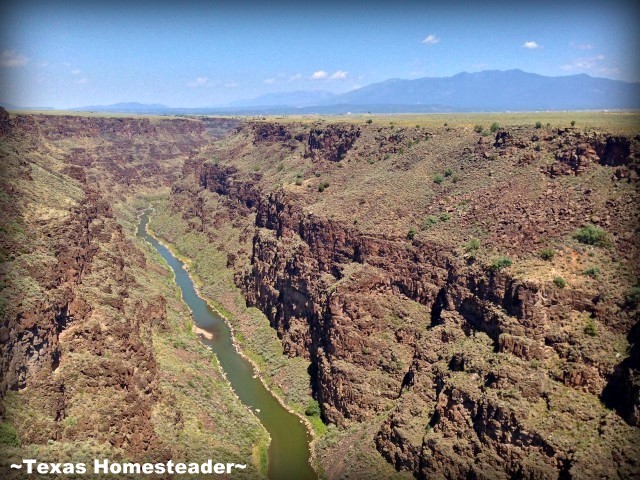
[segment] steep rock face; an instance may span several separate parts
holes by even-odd
[[[316,160],[323,159],[335,162],[342,160],[360,135],[360,129],[353,126],[340,126],[336,125],[334,126],[311,129],[308,136],[308,155]]]
[[[131,269],[145,269],[145,260],[141,252],[127,239],[109,204],[117,190],[167,181],[176,176],[173,155],[185,155],[236,124],[232,122],[197,122],[185,120],[155,123],[145,119],[120,119],[17,115],[9,118],[10,129],[3,133],[3,171],[1,176],[3,217],[0,223],[0,250],[2,274],[0,336],[0,415],[4,414],[4,398],[19,398],[36,419],[19,433],[23,444],[46,444],[50,441],[93,441],[121,449],[130,458],[169,458],[172,446],[163,444],[158,438],[151,418],[159,396],[159,378],[150,330],[167,327],[166,304],[164,297],[142,299]],[[121,153],[135,156],[123,175]],[[164,162],[150,154],[155,148],[173,160]],[[173,137],[173,145],[162,145],[166,137]],[[59,147],[51,158],[50,144]]]
[[[311,359],[313,388],[326,419],[341,426],[385,416],[375,440],[378,450],[397,468],[412,471],[418,478],[586,478],[589,471],[612,478],[624,478],[636,472],[638,430],[632,427],[637,410],[634,353],[627,359],[604,348],[605,344],[629,333],[637,318],[617,297],[596,294],[585,285],[563,290],[548,282],[526,278],[478,263],[438,240],[363,232],[356,226],[305,209],[305,198],[294,189],[268,189],[257,175],[251,179],[232,164],[214,165],[193,159],[183,177],[195,182],[187,196],[183,185],[173,191],[181,195],[176,207],[194,214],[203,188],[222,196],[220,208],[250,219],[255,211],[255,230],[246,267],[236,272],[236,282],[244,290],[247,301],[264,312],[280,336],[286,353]],[[570,236],[589,215],[590,203],[567,205],[551,188],[540,197],[525,200],[511,180],[504,185],[505,202],[495,202],[496,191],[474,191],[474,204],[465,214],[473,225],[495,217],[490,234],[494,244],[517,253],[536,248],[533,234],[547,222],[554,234]],[[526,130],[516,130],[498,137],[492,148],[481,141],[461,153],[471,166],[491,157],[508,159],[516,169],[541,162],[534,142],[542,141],[547,152],[562,152],[565,146],[597,166],[635,168],[634,139],[600,136],[586,140],[567,131],[542,140]],[[623,233],[629,229],[618,206],[611,201],[612,221],[608,223],[623,250],[634,252],[638,244]],[[367,155],[384,147],[392,154],[410,146],[402,138],[392,141],[386,135],[382,146],[358,143],[356,148]],[[607,391],[623,392],[624,401],[610,403],[628,422],[599,404]],[[589,339],[583,331],[587,322],[596,322],[600,338]],[[392,162],[395,169],[410,169],[411,154]],[[412,142],[431,138],[431,132],[406,132]],[[199,215],[200,225],[220,219],[218,211],[213,218]],[[336,154],[315,161],[336,161]]]

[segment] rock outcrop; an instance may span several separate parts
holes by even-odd
[[[597,295],[589,285],[560,288],[554,284],[483,263],[434,237],[411,237],[362,231],[356,224],[335,220],[306,206],[309,195],[294,188],[270,189],[260,178],[235,166],[233,154],[217,165],[192,159],[173,193],[175,211],[192,217],[203,188],[221,196],[212,218],[201,213],[198,223],[202,231],[222,209],[234,211],[233,222],[245,231],[253,223],[255,231],[246,261],[235,260],[236,280],[250,305],[259,307],[276,329],[287,354],[311,359],[312,385],[326,421],[344,426],[385,416],[375,439],[378,450],[398,469],[410,470],[419,478],[587,478],[591,475],[622,478],[637,474],[637,392],[635,352],[626,359],[605,345],[630,333],[638,314],[618,296]],[[569,129],[542,141],[528,130],[500,131],[493,146],[474,147],[474,140],[462,152],[465,170],[485,168],[481,162],[509,161],[511,167],[550,172],[538,166],[545,161],[537,151],[554,152],[556,165],[566,165],[574,176],[591,169],[614,179],[631,178],[637,162],[637,140],[599,134],[588,138]],[[507,180],[501,187],[517,204],[495,203],[496,190],[474,190],[472,205],[466,209],[465,222],[478,225],[493,217],[497,223],[489,234],[495,245],[519,255],[536,248],[535,235],[545,221],[556,226],[547,230],[567,239],[589,217],[587,204],[559,206],[553,189],[537,197],[527,196],[527,186]],[[309,146],[300,150],[322,168],[335,161],[358,162],[358,155],[368,155],[370,136],[352,128],[347,134],[338,126],[303,133],[291,126],[285,135],[280,128],[267,133],[271,143],[284,136],[289,151],[292,136],[309,136]],[[418,159],[401,151],[414,145],[417,139],[435,141],[431,133],[407,131],[393,141],[374,132],[391,154],[405,155],[392,163],[408,171]],[[637,242],[628,236],[625,216],[614,214],[606,227],[614,232],[621,249],[637,250]],[[613,391],[624,394],[607,409],[599,402]],[[597,337],[584,333],[590,321],[600,329]],[[626,168],[624,176],[608,174],[604,169]],[[627,204],[618,198],[610,206]]]

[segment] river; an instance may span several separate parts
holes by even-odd
[[[175,280],[182,292],[182,297],[191,310],[195,324],[209,335],[199,335],[200,340],[214,351],[234,391],[243,403],[251,408],[271,437],[268,453],[267,477],[271,480],[317,480],[317,475],[309,464],[311,436],[298,416],[293,414],[283,407],[257,376],[252,364],[238,352],[233,344],[230,327],[223,318],[212,309],[208,305],[197,293],[193,283],[184,266],[170,251],[147,232],[147,225],[149,221],[149,211],[145,211],[141,217],[137,234],[149,242],[164,259],[175,273]]]

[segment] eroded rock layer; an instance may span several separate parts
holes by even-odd
[[[629,478],[638,474],[638,410],[637,279],[639,137],[566,129],[505,128],[489,139],[466,128],[400,128],[365,125],[347,130],[344,126],[287,124],[248,124],[207,152],[188,161],[172,195],[174,213],[183,215],[195,230],[215,240],[219,228],[237,231],[237,242],[219,242],[250,305],[258,306],[277,330],[286,353],[312,360],[312,385],[326,421],[343,426],[383,418],[374,441],[379,452],[398,469],[411,471],[417,478]],[[602,238],[586,240],[577,233],[587,225],[602,233]]]

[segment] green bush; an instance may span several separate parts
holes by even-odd
[[[445,212],[440,214],[439,219],[444,222],[449,220],[451,215]]]
[[[555,284],[558,288],[562,288],[566,287],[567,283],[562,277],[558,276],[553,279],[554,286]]]
[[[438,223],[438,219],[439,218],[434,215],[430,215],[425,218],[425,219],[423,223],[422,229],[425,230]]]
[[[329,182],[327,181],[323,181],[325,182],[320,182],[319,187],[318,185],[318,190],[319,192],[323,192],[329,185]]]
[[[590,267],[583,272],[584,274],[585,275],[590,277],[595,278],[600,274],[600,269],[597,267]]]
[[[501,269],[512,265],[512,261],[507,257],[502,256],[504,257],[499,257],[493,260],[491,267],[492,270],[497,271]]]
[[[484,129],[482,125],[476,124],[474,127],[474,131],[477,133],[481,133]]]
[[[539,255],[543,260],[547,260],[548,261],[553,259],[555,255],[555,250],[551,248],[545,248],[541,250],[540,249]]]
[[[295,181],[295,185],[300,186],[303,184],[303,180],[300,178],[296,178]]]
[[[310,401],[305,410],[305,415],[311,417],[315,416],[318,417],[321,415],[321,409],[319,404],[317,400],[313,400],[311,401]]]
[[[592,224],[588,224],[583,227],[579,229],[574,233],[573,238],[577,239],[580,243],[597,246],[607,246],[609,242],[607,234],[605,230]]]
[[[474,252],[478,250],[479,249],[481,244],[479,239],[475,238],[471,238],[464,246],[464,250],[468,253]]]
[[[539,121],[537,121],[535,125],[536,130],[537,129],[540,129],[542,127],[542,123]]]
[[[629,291],[625,297],[625,301],[628,306],[632,308],[634,308],[640,305],[640,285],[634,287]]]
[[[433,183],[440,184],[443,182],[444,178],[441,174],[437,174],[437,176],[436,174],[433,180],[435,182]]]
[[[414,227],[411,227],[408,232],[407,237],[409,240],[413,240],[417,232]]]
[[[500,129],[500,127],[498,123],[497,122],[493,122],[490,128],[490,130],[493,134],[494,133]]]
[[[571,124],[572,127],[575,126],[576,122],[577,121],[573,120],[572,119]]]
[[[366,123],[369,124],[370,124],[374,121],[371,119],[367,119]]]
[[[13,426],[6,423],[0,423],[0,445],[7,445],[17,447],[20,443],[16,432]]]
[[[590,318],[587,324],[584,328],[584,333],[588,335],[593,337],[597,336],[597,327],[594,320]]]
[[[445,178],[446,177],[449,177],[453,175],[453,169],[451,168],[447,168],[444,173]]]

